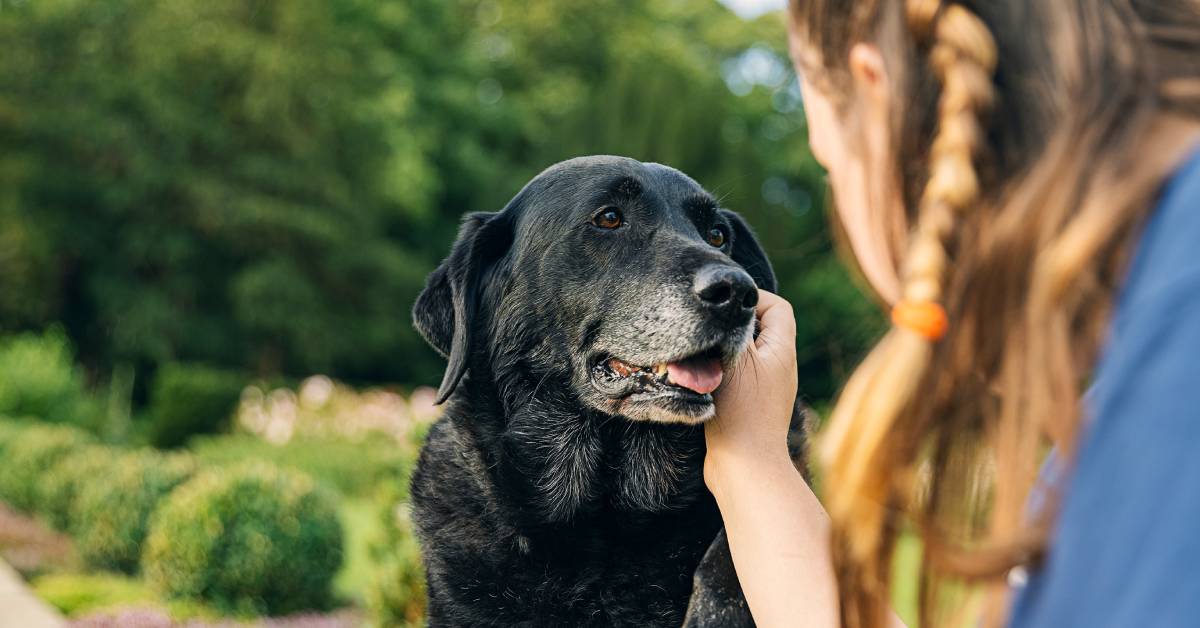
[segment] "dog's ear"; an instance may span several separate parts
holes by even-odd
[[[507,250],[511,241],[511,233],[504,218],[500,214],[483,212],[466,215],[450,254],[429,277],[413,308],[414,325],[424,338],[440,353],[449,360],[435,403],[442,403],[451,395],[466,372],[471,351],[471,326],[476,317],[481,290],[480,281],[484,270]]]
[[[729,221],[733,230],[733,249],[731,255],[732,259],[744,268],[751,276],[759,288],[774,293],[778,290],[776,278],[766,254],[759,243],[754,233],[744,220],[735,212],[727,210],[720,210],[722,215]]]

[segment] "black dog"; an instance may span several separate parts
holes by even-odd
[[[414,516],[427,572],[431,626],[681,626],[687,613],[688,625],[753,625],[733,571],[715,503],[703,484],[704,422],[715,414],[712,393],[753,337],[757,286],[776,289],[770,264],[748,227],[687,176],[671,168],[618,157],[588,157],[557,164],[536,177],[501,212],[469,214],[449,257],[431,276],[413,311],[417,329],[450,361],[438,397],[449,402],[444,417],[432,428],[412,481]]]

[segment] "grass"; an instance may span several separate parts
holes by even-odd
[[[68,617],[77,617],[100,611],[132,607],[161,609],[177,620],[213,618],[219,615],[200,603],[165,600],[142,580],[127,576],[105,573],[61,573],[42,576],[33,581],[32,586],[38,596]]]
[[[918,617],[919,584],[918,578],[921,556],[921,542],[914,534],[907,534],[899,538],[893,559],[892,604],[895,611],[907,626],[918,626]]]
[[[248,460],[265,460],[282,467],[295,469],[307,473],[343,494],[352,497],[369,497],[382,482],[397,481],[406,465],[412,463],[406,459],[403,449],[392,438],[378,435],[358,441],[330,438],[296,438],[282,445],[274,445],[252,435],[242,434],[231,434],[196,438],[189,443],[189,450],[197,456],[202,463],[215,466],[230,466],[240,464]]]
[[[334,581],[334,591],[339,598],[353,602],[360,607],[366,607],[366,593],[370,580],[372,568],[369,553],[369,547],[372,540],[382,533],[380,520],[375,505],[371,500],[359,498],[344,498],[339,508],[339,517],[344,528],[345,542],[342,566]]]

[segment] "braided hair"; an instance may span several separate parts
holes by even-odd
[[[980,195],[974,160],[982,150],[983,132],[980,117],[987,114],[993,102],[992,76],[996,63],[996,46],[987,28],[979,18],[959,5],[942,6],[938,0],[908,0],[908,25],[917,38],[929,41],[929,61],[941,86],[937,127],[929,158],[929,179],[920,201],[904,262],[902,278],[902,300],[894,310],[895,326],[852,376],[820,442],[820,457],[838,491],[827,496],[826,504],[833,519],[844,524],[837,528],[839,551],[845,551],[853,564],[866,565],[879,553],[893,487],[885,466],[863,466],[859,461],[889,457],[889,435],[904,415],[932,358],[934,345],[944,332],[946,324],[941,304],[946,268],[952,258],[949,250],[961,215],[971,210]],[[859,574],[869,586],[869,595],[880,596],[886,573]],[[914,325],[902,318],[924,309],[930,322]]]
[[[790,0],[792,42],[807,47],[794,56],[812,82],[842,108],[849,102],[849,49],[858,42],[872,42],[885,53],[894,97],[894,172],[872,173],[872,181],[897,181],[908,228],[893,235],[902,294],[892,311],[893,326],[852,375],[818,439],[818,461],[824,468],[822,496],[833,522],[833,549],[844,625],[875,626],[887,623],[892,553],[899,536],[911,529],[922,536],[921,624],[962,623],[951,618],[964,608],[964,584],[983,584],[993,593],[983,611],[989,625],[1002,621],[1004,577],[1010,568],[1040,559],[1055,512],[1054,497],[1032,521],[1024,516],[1024,503],[1037,474],[1040,453],[1053,444],[1069,462],[1081,419],[1080,389],[1098,355],[1115,292],[1158,185],[1190,148],[1183,130],[1200,121],[1200,2],[1193,0],[1009,0]]]

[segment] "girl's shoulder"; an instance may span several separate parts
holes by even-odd
[[[1162,187],[1156,206],[1144,228],[1117,307],[1114,327],[1119,329],[1141,317],[1147,307],[1169,307],[1172,300],[1193,296],[1200,278],[1200,149],[1196,149]]]
[[[1048,556],[1017,595],[1010,624],[1021,627],[1108,626],[1195,626],[1200,619],[1200,536],[1194,527],[1200,518],[1200,368],[1196,365],[1200,354],[1200,155],[1197,151],[1163,188],[1157,206],[1144,230],[1117,307],[1114,322],[1086,402],[1088,418],[1073,465],[1050,490],[1061,495],[1056,528]]]

